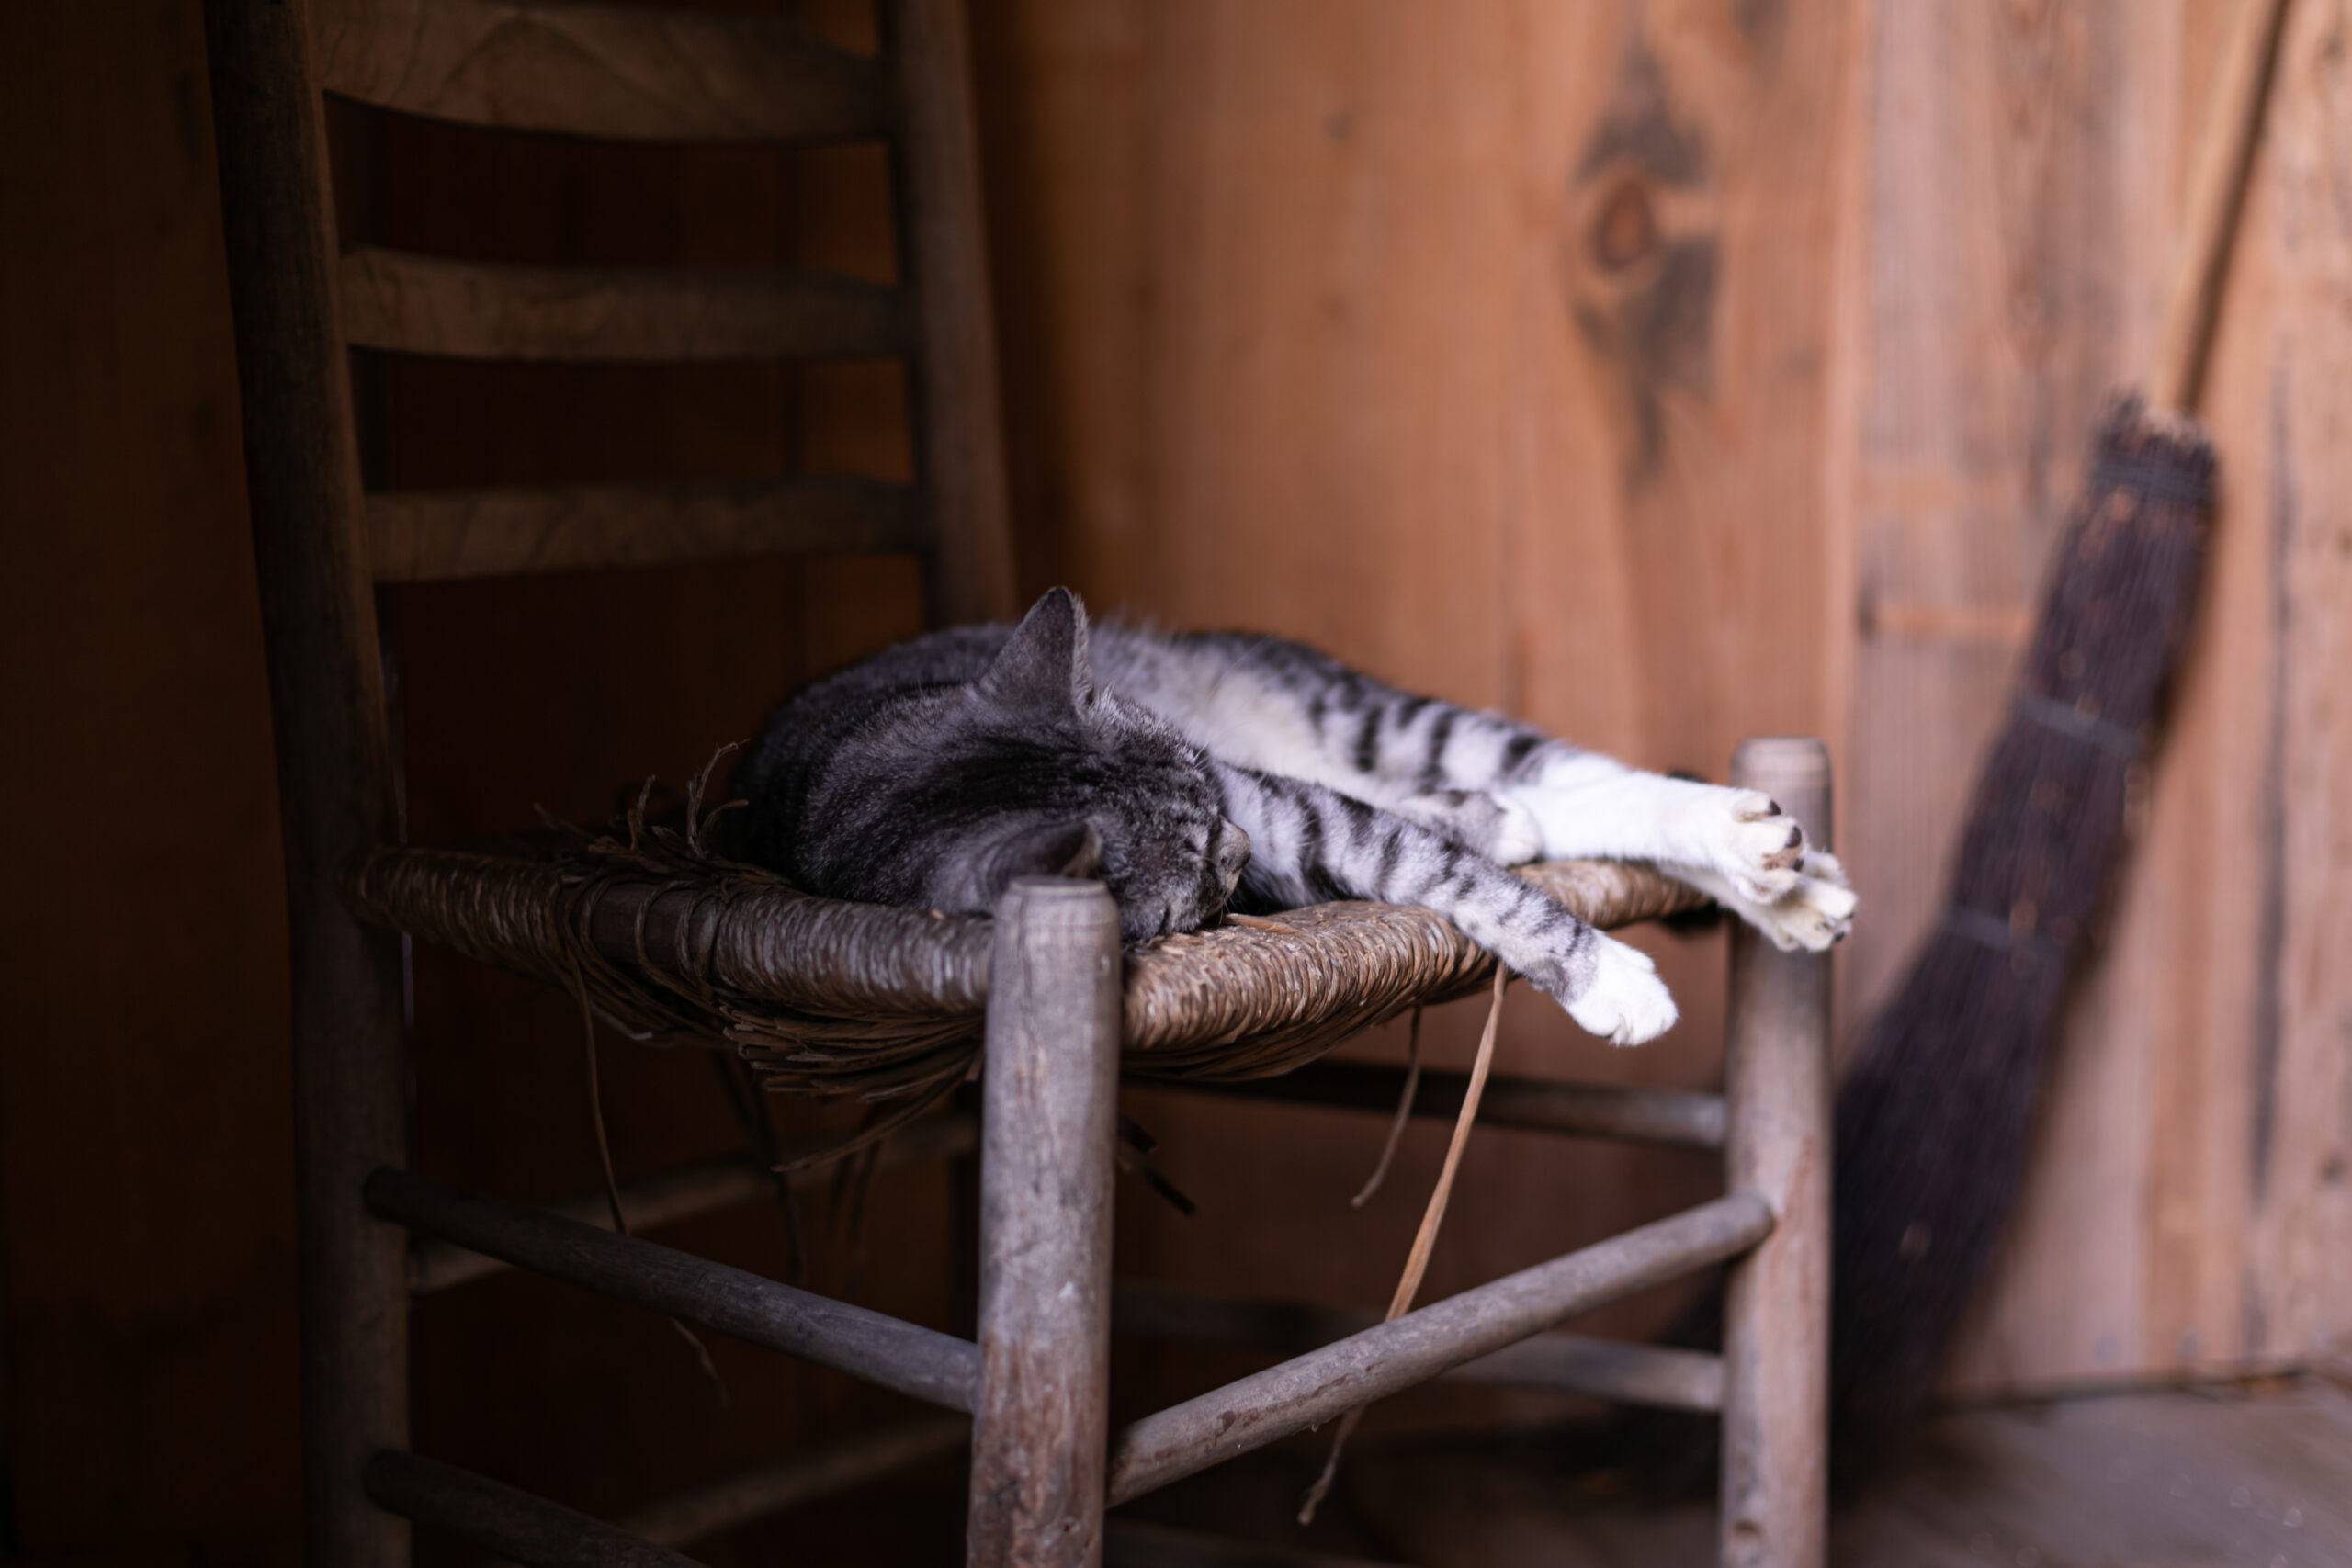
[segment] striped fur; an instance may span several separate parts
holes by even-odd
[[[1676,1010],[1645,956],[1600,933],[1504,867],[1541,856],[1640,858],[1702,886],[1788,946],[1823,947],[1844,933],[1854,902],[1833,859],[1806,850],[1800,829],[1762,795],[1650,775],[1550,739],[1520,723],[1396,690],[1294,642],[1230,634],[1162,636],[1113,626],[1090,629],[1075,596],[1056,589],[1015,628],[969,628],[918,639],[817,684],[773,717],[735,783],[751,804],[744,852],[830,896],[984,912],[1014,875],[1074,873],[1102,875],[1118,897],[1130,941],[1212,923],[1225,907],[1260,912],[1345,897],[1433,908],[1562,1003],[1583,1027],[1623,1044],[1647,1040],[1672,1024]]]

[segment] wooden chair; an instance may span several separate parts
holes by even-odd
[[[430,1523],[524,1562],[684,1562],[665,1548],[956,1439],[937,1423],[849,1446],[793,1483],[772,1475],[646,1510],[634,1535],[407,1452],[408,1298],[499,1265],[529,1268],[971,1414],[970,1561],[989,1564],[1095,1562],[1110,1505],[1514,1345],[1520,1376],[1724,1414],[1725,1562],[1821,1560],[1826,1229],[1826,964],[1736,938],[1724,1097],[1494,1084],[1490,1120],[1724,1148],[1727,1197],[1303,1354],[1110,1435],[1106,1401],[1114,1091],[1125,1066],[1345,1104],[1396,1091],[1377,1069],[1321,1067],[1265,1078],[1400,1008],[1478,987],[1489,961],[1426,911],[1333,905],[1297,913],[1282,931],[1233,928],[1123,956],[1109,896],[1092,883],[1023,883],[992,923],[827,903],[716,862],[640,873],[627,845],[563,854],[401,846],[372,595],[380,581],[821,549],[914,550],[936,621],[999,616],[1012,609],[973,135],[959,0],[884,0],[885,61],[834,51],[777,18],[526,0],[208,0],[207,17],[252,507],[270,659],[290,904],[309,1560],[379,1568],[407,1562],[409,1520]],[[598,1006],[669,1028],[886,1030],[937,1082],[962,1076],[983,1032],[981,1304],[977,1345],[594,1227],[558,1206],[534,1209],[447,1188],[404,1170],[402,1005],[397,929],[550,976],[597,969]],[[570,273],[340,248],[334,227],[321,95],[516,131],[677,141],[887,141],[899,193],[902,288],[812,277]],[[490,358],[616,360],[899,355],[910,364],[918,474],[911,487],[848,480],[363,494],[347,367],[350,346]],[[1722,1359],[1545,1336],[1565,1317],[1706,1263],[1735,1258]],[[1749,745],[1734,770],[1828,837],[1828,782],[1817,743]],[[1636,871],[1566,867],[1537,872],[1604,922],[1671,908],[1678,891]],[[749,1195],[759,1184],[737,1169],[681,1173],[634,1193],[639,1213],[680,1213]],[[1133,1292],[1125,1312],[1153,1331],[1265,1338],[1262,1323]],[[956,1137],[917,1122],[900,1146],[944,1153]]]

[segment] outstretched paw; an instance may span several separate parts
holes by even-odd
[[[1597,967],[1588,987],[1566,1009],[1573,1020],[1585,1030],[1620,1047],[1644,1044],[1672,1027],[1679,1016],[1674,1001],[1647,954],[1598,932]]]
[[[1828,851],[1809,850],[1804,868],[1788,892],[1769,903],[1747,897],[1718,873],[1708,869],[1668,866],[1662,868],[1705,892],[1757,929],[1782,951],[1825,951],[1849,934],[1859,902],[1839,863]]]
[[[1770,905],[1741,908],[1736,911],[1758,929],[1782,951],[1824,951],[1849,934],[1858,902],[1838,861],[1826,852],[1815,850],[1808,853],[1805,869],[1792,890]]]
[[[1807,844],[1802,827],[1766,795],[1753,790],[1724,789],[1709,792],[1708,818],[1702,825],[1702,842],[1711,864],[1743,900],[1760,906],[1775,905],[1796,890],[1807,867]]]

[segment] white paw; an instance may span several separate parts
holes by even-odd
[[[1521,865],[1540,860],[1544,852],[1543,829],[1532,810],[1516,799],[1494,797],[1501,814],[1494,826],[1492,840],[1487,852],[1489,858],[1503,865]]]
[[[1703,891],[1760,931],[1781,950],[1822,952],[1848,935],[1859,903],[1838,860],[1826,851],[1812,850],[1807,854],[1805,868],[1789,892],[1774,901],[1759,902],[1744,897],[1713,869],[1668,865],[1659,868]]]
[[[1770,905],[1751,905],[1743,900],[1734,902],[1735,911],[1758,928],[1782,951],[1823,952],[1849,934],[1859,902],[1836,858],[1824,851],[1809,852],[1804,871],[1792,890]]]
[[[1806,868],[1806,841],[1801,827],[1765,795],[1754,790],[1711,789],[1698,828],[1700,843],[1708,863],[1743,900],[1760,906],[1773,905],[1795,891]]]
[[[1679,1016],[1676,1005],[1647,954],[1598,932],[1597,966],[1590,983],[1566,1010],[1581,1028],[1620,1047],[1643,1044],[1672,1028]]]

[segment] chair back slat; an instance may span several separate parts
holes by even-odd
[[[396,491],[370,494],[366,502],[374,576],[379,582],[407,582],[606,567],[630,567],[781,555],[904,553],[922,548],[929,534],[913,488],[844,475],[773,480]]]
[[[339,298],[344,335],[354,346],[464,359],[582,363],[679,363],[898,357],[913,347],[913,310],[904,291],[855,279],[801,273],[593,269],[483,264],[368,247],[346,254],[340,262]]]
[[[831,48],[784,17],[727,14],[609,3],[548,4],[536,0],[317,0],[313,12],[314,69],[323,90],[371,105],[462,124],[616,140],[680,142],[818,142],[880,137],[891,130],[897,116],[887,76],[876,62]]]

